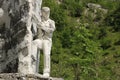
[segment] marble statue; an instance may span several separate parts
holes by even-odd
[[[40,50],[43,50],[44,58],[44,63],[43,76],[48,77],[50,76],[50,56],[52,44],[52,36],[55,29],[55,22],[49,18],[50,14],[50,8],[46,7],[43,7],[41,11],[41,20],[39,20],[39,17],[35,14],[34,13],[34,18],[37,24],[37,30],[38,32],[37,39],[35,39],[32,43],[32,50],[33,50],[32,54],[33,58],[33,62],[34,62],[32,66],[33,66],[34,70],[34,72],[38,72],[39,68],[38,70],[39,66],[39,60]]]

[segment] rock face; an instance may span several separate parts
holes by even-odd
[[[37,16],[40,12],[40,8],[42,1],[43,0],[0,0],[0,73],[8,73],[13,72],[11,73],[17,72],[26,74],[28,73],[32,73],[32,69],[31,66],[32,62],[30,62],[31,54],[31,41],[33,40],[35,28],[34,30],[32,29],[36,27],[36,25],[32,19],[32,12],[35,12]]]
[[[105,18],[104,16],[108,13],[108,10],[103,8],[101,5],[92,3],[88,3],[87,5],[87,9],[86,7],[83,13],[84,16],[88,18],[90,18],[95,22],[99,22]]]

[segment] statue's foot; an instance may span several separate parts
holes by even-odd
[[[50,76],[49,73],[45,73],[44,72],[43,77],[49,77]]]

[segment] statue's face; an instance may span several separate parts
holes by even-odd
[[[44,20],[48,20],[50,15],[50,9],[47,7],[43,7],[42,10],[42,17]]]
[[[49,18],[50,12],[48,11],[49,12],[43,11],[42,12],[42,17],[46,20],[50,19]]]

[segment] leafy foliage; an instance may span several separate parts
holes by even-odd
[[[119,8],[109,15],[106,19],[107,23],[109,26],[113,26],[115,31],[120,31],[120,6]]]

